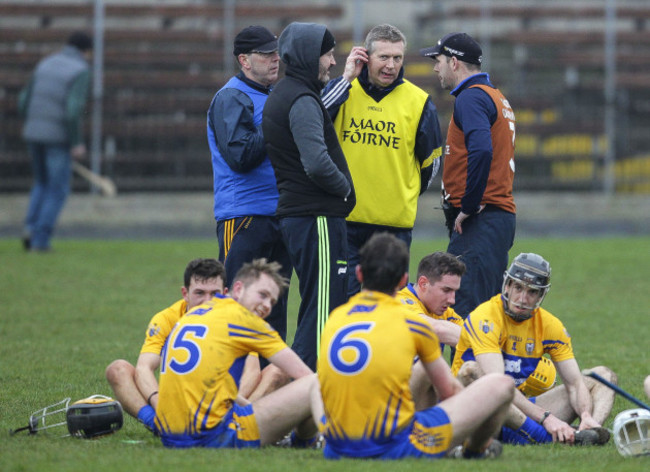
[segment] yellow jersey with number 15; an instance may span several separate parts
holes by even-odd
[[[255,315],[231,298],[217,295],[207,303],[194,308],[181,318],[173,329],[163,350],[160,374],[159,395],[155,421],[160,434],[196,434],[215,427],[231,408],[237,395],[246,356],[251,352],[257,352],[268,358],[287,347],[276,331],[261,318]]]

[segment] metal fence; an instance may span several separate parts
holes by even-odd
[[[646,1],[599,0],[568,2],[542,1],[413,1],[409,2],[347,1],[330,2],[262,1],[129,1],[109,0],[28,2],[0,0],[0,192],[27,191],[32,174],[20,134],[21,122],[16,111],[16,97],[40,57],[59,48],[71,30],[80,28],[102,32],[100,48],[96,53],[94,95],[87,112],[87,134],[94,150],[90,166],[113,179],[120,191],[160,191],[211,190],[212,176],[204,120],[211,98],[234,71],[234,60],[229,52],[234,32],[249,24],[260,23],[279,33],[291,20],[325,22],[337,36],[339,73],[348,50],[376,22],[391,22],[404,30],[409,42],[405,76],[428,91],[438,107],[443,128],[449,120],[454,100],[438,86],[430,60],[417,56],[418,49],[431,44],[450,31],[466,31],[482,42],[487,72],[512,103],[517,119],[517,190],[567,190],[650,193],[650,3]],[[83,181],[74,182],[77,189],[88,188]]]

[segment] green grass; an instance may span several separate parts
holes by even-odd
[[[26,425],[31,412],[69,396],[75,400],[97,393],[112,394],[103,374],[106,364],[119,357],[135,362],[151,315],[179,299],[183,268],[192,257],[215,257],[216,243],[209,241],[57,241],[55,253],[40,256],[23,253],[15,240],[0,240],[0,440],[0,471],[74,471],[156,470],[283,471],[300,469],[312,471],[337,470],[369,471],[474,470],[476,464],[447,460],[435,462],[409,460],[397,463],[380,463],[373,461],[324,461],[318,452],[269,449],[250,451],[198,450],[166,450],[131,417],[125,417],[125,428],[110,437],[87,441],[59,437],[49,431],[32,436],[22,433],[10,438],[8,429]],[[646,238],[614,238],[610,239],[519,239],[510,256],[523,252],[538,252],[550,261],[553,269],[552,287],[544,306],[563,320],[573,338],[575,351],[581,368],[605,363],[618,373],[620,386],[643,399],[642,380],[650,371],[647,312],[650,305],[650,240]],[[648,458],[623,460],[611,443],[604,447],[579,449],[556,445],[523,448],[507,447],[501,460],[480,464],[481,470],[492,471],[515,470],[629,471],[647,468]],[[412,271],[423,254],[446,248],[444,240],[413,242]],[[613,414],[605,426],[610,426],[615,414],[634,405],[617,396]],[[291,312],[294,322],[298,299],[295,288],[291,293]]]

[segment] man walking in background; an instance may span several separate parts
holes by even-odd
[[[51,239],[57,220],[69,194],[72,169],[72,159],[82,159],[87,152],[82,140],[82,115],[87,99],[90,81],[89,61],[92,53],[93,39],[84,32],[75,32],[69,36],[67,43],[61,50],[48,56],[39,62],[28,83],[20,93],[18,105],[20,113],[25,119],[22,135],[26,142],[31,159],[34,177],[22,240],[24,249],[34,252],[51,251]]]

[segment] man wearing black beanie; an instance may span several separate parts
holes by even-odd
[[[268,154],[275,172],[279,194],[277,213],[282,233],[299,280],[301,303],[298,316],[298,325],[292,348],[312,370],[316,369],[317,354],[321,331],[330,311],[346,301],[348,273],[347,260],[347,240],[345,219],[355,205],[355,191],[347,164],[330,118],[320,98],[320,91],[328,81],[330,70],[335,64],[333,54],[335,43],[334,37],[324,25],[309,23],[291,23],[282,33],[279,39],[280,58],[286,65],[286,75],[272,90],[264,108],[262,126]]]

